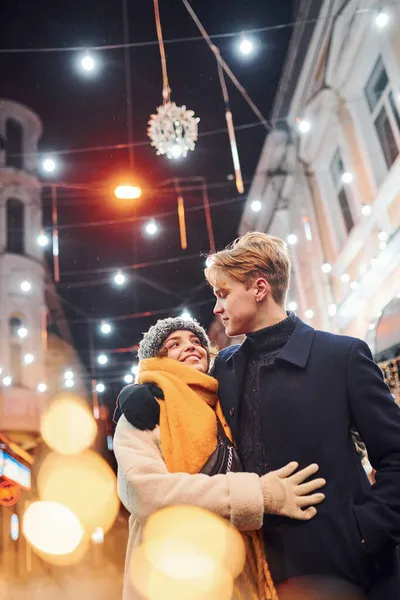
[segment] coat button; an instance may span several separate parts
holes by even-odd
[[[230,418],[231,417],[233,417],[235,413],[235,409],[233,406],[229,411]]]

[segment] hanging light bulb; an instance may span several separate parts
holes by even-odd
[[[57,168],[57,164],[54,158],[50,157],[47,157],[43,159],[42,164],[42,168],[45,172],[50,174],[55,172]]]
[[[262,206],[261,202],[257,200],[256,200],[251,203],[251,210],[254,212],[258,212],[261,210]]]
[[[34,355],[29,353],[24,356],[24,364],[27,365],[32,364],[34,361]]]
[[[297,309],[297,302],[293,301],[291,301],[290,303],[289,301],[288,307],[290,311],[296,311]]]
[[[247,56],[253,53],[254,49],[254,45],[252,41],[243,35],[239,46],[240,51],[243,55]]]
[[[38,392],[43,393],[47,391],[47,385],[44,383],[39,383],[37,387]]]
[[[180,318],[184,320],[191,320],[192,318],[190,312],[185,309],[182,313],[181,312]]]
[[[370,215],[372,210],[370,205],[367,204],[363,204],[361,211],[363,216],[368,216]]]
[[[82,70],[88,73],[93,72],[96,66],[96,63],[92,55],[87,52],[81,59],[80,63]]]
[[[381,8],[375,18],[375,23],[378,28],[381,29],[385,28],[388,25],[389,21],[389,16],[387,12],[382,9]]]
[[[148,222],[145,227],[146,233],[152,236],[156,234],[158,230],[158,227],[155,221],[153,220],[149,222]]]
[[[139,370],[139,368],[137,364],[134,364],[131,369],[132,373],[136,376],[138,374]]]
[[[129,384],[133,383],[134,379],[133,375],[129,374],[126,374],[124,377],[124,382],[127,384]]]
[[[65,387],[70,388],[74,387],[75,383],[74,384],[74,379],[70,378],[72,379],[66,379],[64,383]]]
[[[37,244],[42,247],[46,247],[49,243],[49,237],[43,232],[39,234],[39,235],[37,238]]]
[[[298,240],[297,235],[292,233],[293,234],[289,234],[287,238],[287,243],[290,245],[294,245],[296,244]]]
[[[114,282],[119,286],[121,286],[125,284],[126,282],[126,276],[121,272],[123,271],[118,270],[114,277]]]
[[[116,198],[120,199],[129,200],[138,199],[142,196],[142,191],[140,187],[135,185],[127,184],[123,184],[118,186],[117,186],[114,193],[115,193]]]
[[[23,282],[22,280],[20,287],[22,292],[27,292],[31,291],[32,287],[31,283],[29,281],[25,280]]]
[[[311,124],[307,119],[297,118],[296,121],[297,121],[297,125],[299,132],[305,134],[309,132],[311,128]]]
[[[322,271],[327,274],[331,272],[332,270],[332,265],[329,263],[324,263],[321,267]]]
[[[102,322],[100,328],[102,334],[107,335],[111,333],[112,329],[111,325],[107,322]]]
[[[104,392],[106,388],[104,384],[100,382],[96,385],[96,391],[99,393],[104,393]]]
[[[344,172],[342,175],[341,179],[344,184],[348,184],[352,182],[353,180],[353,174],[349,172]]]
[[[350,280],[350,275],[346,273],[345,273],[341,275],[341,281],[344,283],[348,283]]]
[[[305,311],[305,317],[308,319],[312,319],[314,316],[314,311],[311,309],[309,309]]]
[[[28,334],[28,331],[26,327],[21,326],[18,330],[17,332],[18,336],[22,339],[26,338]]]
[[[108,357],[104,354],[100,354],[97,359],[98,363],[103,366],[107,364],[108,362]]]

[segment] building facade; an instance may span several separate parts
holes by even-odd
[[[297,20],[271,118],[271,130],[266,139],[245,207],[239,233],[251,230],[265,231],[288,241],[293,259],[292,282],[287,305],[295,309],[300,317],[315,327],[367,339],[378,360],[396,361],[400,344],[400,75],[400,9],[394,5],[381,9],[378,1],[366,0],[361,4],[355,1],[303,0],[298,9]]]

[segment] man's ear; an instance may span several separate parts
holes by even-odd
[[[267,280],[261,277],[256,279],[253,285],[254,285],[255,297],[256,301],[259,302],[263,301],[270,293],[271,295],[271,287]]]

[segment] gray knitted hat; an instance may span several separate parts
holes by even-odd
[[[139,345],[138,356],[139,360],[156,357],[160,351],[165,341],[172,332],[177,331],[190,331],[198,337],[203,347],[209,350],[211,347],[210,341],[204,328],[194,319],[184,319],[179,316],[174,318],[167,318],[158,320],[156,324],[151,327],[144,335]]]

